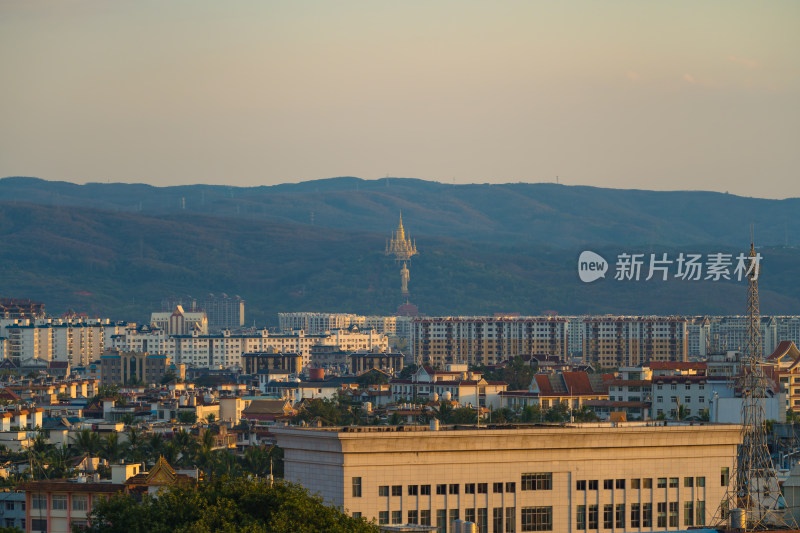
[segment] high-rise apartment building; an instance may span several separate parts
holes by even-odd
[[[583,358],[586,363],[602,367],[639,366],[652,361],[686,361],[688,348],[687,337],[687,319],[678,317],[629,317],[589,317],[584,320],[584,337]]]
[[[211,332],[217,332],[226,329],[235,329],[242,328],[245,323],[245,301],[239,296],[228,296],[225,292],[218,295],[210,294],[200,299],[199,306],[205,312],[208,319],[208,327]]]
[[[411,343],[414,359],[423,364],[430,364],[441,367],[448,364],[492,365],[520,355],[539,354],[548,354],[564,359],[568,353],[568,319],[560,317],[418,317],[413,319],[411,331]]]

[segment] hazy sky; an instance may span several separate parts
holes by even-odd
[[[78,182],[111,180],[165,185],[199,183],[256,185],[349,175],[372,179],[389,175],[460,183],[553,181],[621,188],[727,190],[736,194],[776,198],[800,195],[800,2],[672,1],[403,1],[156,1],[0,0],[0,176],[23,175]]]

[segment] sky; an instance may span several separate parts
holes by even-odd
[[[456,183],[557,182],[570,185],[667,190],[708,190],[768,198],[800,197],[800,2],[566,0],[562,1],[314,1],[100,0],[0,1],[0,176],[29,176],[80,183],[102,181],[174,185],[200,183],[251,186],[343,176],[364,178],[405,177]]]

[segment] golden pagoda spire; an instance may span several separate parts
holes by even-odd
[[[415,241],[406,236],[402,220],[402,212],[400,211],[397,231],[392,233],[391,239],[387,240],[385,254],[394,256],[397,262],[402,263],[401,274],[401,294],[407,301],[409,296],[408,285],[410,275],[407,264],[413,256],[417,254]]]
[[[396,236],[398,241],[404,241],[405,239],[405,234],[402,219],[402,212],[400,209],[399,216],[399,223]]]

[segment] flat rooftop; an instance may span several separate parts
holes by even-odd
[[[509,430],[534,430],[538,429],[550,431],[554,429],[572,429],[581,430],[597,428],[662,428],[666,427],[677,428],[702,427],[706,428],[717,427],[740,427],[736,424],[702,422],[630,421],[628,422],[585,422],[563,423],[529,423],[495,424],[484,423],[480,424],[464,424],[446,425],[442,424],[436,429],[432,429],[430,425],[366,426],[330,426],[326,427],[304,426],[292,426],[276,427],[275,429],[304,430],[343,433],[371,433],[451,431],[486,431]]]

